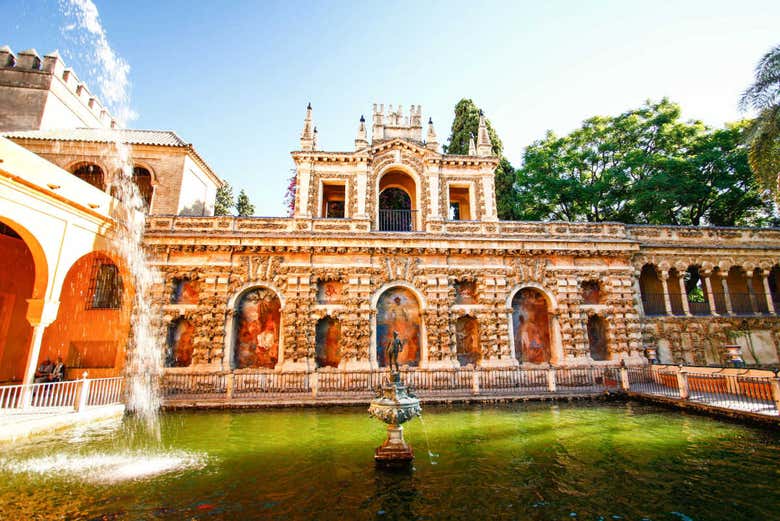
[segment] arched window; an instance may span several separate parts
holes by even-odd
[[[102,191],[106,191],[106,179],[103,170],[97,165],[90,163],[80,163],[73,168],[72,171],[73,175],[95,187]]]
[[[402,171],[395,170],[384,174],[379,181],[378,192],[378,224],[379,230],[400,232],[411,231],[415,229],[416,211],[417,207],[416,182],[411,176]]]
[[[140,167],[134,167],[133,172],[133,181],[137,187],[140,195],[144,201],[147,211],[150,209],[153,190],[152,181],[152,177],[150,173],[146,168]]]
[[[707,290],[703,280],[700,275],[698,266],[689,266],[684,275],[684,280],[686,293],[686,297],[688,301],[688,306],[691,314],[701,316],[710,314]]]
[[[87,309],[120,309],[122,300],[122,281],[117,266],[108,259],[101,257],[94,258],[92,276],[90,282],[89,294],[91,297],[87,303]]]

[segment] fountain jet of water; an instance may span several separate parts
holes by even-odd
[[[163,355],[158,336],[154,330],[152,319],[155,315],[150,298],[151,289],[158,277],[156,271],[150,268],[142,242],[145,225],[145,202],[133,180],[133,165],[130,146],[123,140],[121,131],[106,130],[107,135],[111,136],[115,152],[111,156],[113,167],[109,175],[109,191],[120,202],[113,216],[117,224],[114,246],[126,265],[126,272],[132,277],[135,295],[126,369],[128,380],[128,409],[137,413],[153,428],[157,422],[157,414],[160,404],[158,388],[163,366]],[[81,41],[91,46],[93,52],[89,55],[96,65],[98,86],[104,101],[122,126],[134,116],[129,101],[129,66],[110,46],[106,33],[100,21],[97,8],[91,0],[61,0],[60,4],[66,17],[74,17],[76,22],[67,29],[79,29],[83,34]]]

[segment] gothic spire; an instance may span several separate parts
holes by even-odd
[[[312,107],[310,102],[307,106],[303,129],[300,138],[301,150],[306,151],[314,150],[316,138],[316,128],[313,129],[312,116]]]
[[[365,119],[362,114],[359,121],[359,127],[356,139],[355,140],[355,149],[358,150],[368,146],[367,135],[365,123]]]
[[[480,108],[479,115],[479,126],[476,147],[477,155],[483,157],[492,155],[492,143],[489,136],[483,111]]]

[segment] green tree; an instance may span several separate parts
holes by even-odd
[[[740,142],[744,126],[739,125],[717,130],[708,129],[700,122],[681,122],[679,106],[665,99],[613,117],[592,117],[567,136],[559,137],[550,132],[525,150],[523,167],[517,171],[520,217],[526,219],[556,219],[572,221],[610,221],[657,224],[714,224],[718,225],[759,224],[767,219],[770,210],[749,173],[745,151]]]
[[[232,186],[226,181],[225,181],[223,186],[217,189],[214,210],[214,216],[226,216],[231,214],[231,210],[235,205],[233,190]]]
[[[486,118],[486,126],[491,140],[493,153],[500,158],[500,162],[495,172],[495,185],[497,212],[500,220],[513,220],[519,216],[518,195],[514,185],[515,177],[515,172],[511,164],[503,155],[503,144],[494,129],[489,119]],[[471,99],[464,98],[457,103],[455,109],[455,115],[448,140],[448,145],[443,146],[444,152],[450,154],[468,154],[469,148],[469,140],[477,138],[479,126],[479,109]]]
[[[740,107],[744,110],[750,107],[757,112],[757,117],[753,121],[746,134],[746,141],[749,145],[748,161],[751,168],[761,184],[773,193],[777,193],[778,176],[780,172],[780,44],[765,54],[761,59],[755,69],[755,81],[743,94],[740,100]]]
[[[243,217],[250,216],[254,215],[255,210],[254,205],[252,205],[244,189],[239,192],[236,202],[235,208],[239,217]]]

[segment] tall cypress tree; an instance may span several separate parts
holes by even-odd
[[[518,194],[514,184],[515,180],[515,170],[503,155],[503,143],[497,135],[489,119],[486,118],[486,125],[492,144],[492,152],[501,159],[495,173],[495,186],[498,217],[502,220],[510,220],[517,219],[520,213]],[[455,109],[455,115],[447,145],[443,147],[446,154],[468,154],[469,148],[469,141],[472,137],[476,141],[479,125],[479,109],[471,99],[464,98],[457,103]]]

